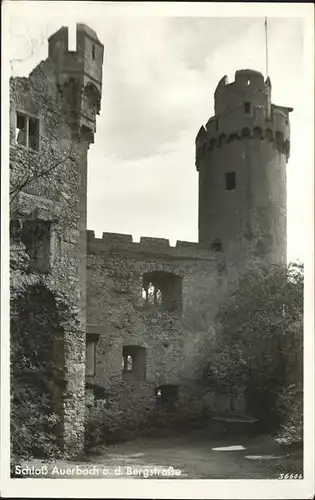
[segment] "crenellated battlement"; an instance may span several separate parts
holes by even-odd
[[[263,140],[273,143],[278,150],[285,155],[288,162],[290,151],[290,132],[289,113],[294,109],[271,104],[271,83],[268,77],[265,82],[262,73],[251,70],[243,70],[235,72],[235,82],[229,83],[226,76],[221,79],[215,92],[215,115],[209,119],[205,126],[201,127],[196,138],[196,166],[199,170],[199,162],[206,153],[238,140],[254,139]]]
[[[67,27],[63,27],[51,36],[48,40],[49,51],[47,61],[54,65],[59,92],[63,95],[65,104],[65,112],[67,116],[67,121],[76,134],[79,130],[82,137],[90,143],[94,141],[94,134],[96,130],[96,116],[100,113],[102,89],[102,72],[104,49],[95,32],[90,28],[83,24],[76,24],[76,51],[68,50],[69,32]]]
[[[57,63],[57,67],[59,71],[59,80],[62,85],[69,75],[64,73],[70,72],[79,73],[88,80],[92,79],[94,84],[97,86],[99,91],[101,91],[103,56],[103,45],[99,40],[94,30],[84,24],[78,23],[76,26],[76,50],[69,50],[69,29],[65,26],[61,28],[48,39],[48,58]]]
[[[101,238],[96,238],[94,230],[87,230],[87,254],[100,254],[110,252],[129,252],[133,254],[138,253],[144,254],[166,256],[175,258],[179,258],[215,260],[215,254],[208,249],[196,242],[181,241],[177,241],[175,246],[171,246],[168,239],[149,237],[141,237],[139,242],[134,242],[131,234],[110,233],[104,232]]]
[[[223,128],[214,131],[213,122],[208,123],[204,133],[199,135],[196,145],[196,167],[199,171],[199,162],[207,153],[211,152],[217,148],[220,148],[236,141],[248,140],[248,139],[264,141],[264,140],[274,144],[275,148],[280,152],[286,156],[286,161],[288,161],[290,156],[290,135],[289,124],[283,115],[279,113],[276,117],[275,123],[259,123],[258,119],[255,123],[249,124],[244,120],[243,127],[239,130],[232,132],[231,127],[227,126],[228,132],[223,132]]]
[[[218,84],[214,95],[215,105],[215,115],[220,114],[236,106],[240,105],[245,101],[267,107],[268,101],[268,94],[270,97],[271,85],[269,78],[265,82],[263,75],[259,72],[254,70],[246,69],[237,71],[236,70],[234,82],[229,83],[227,76],[223,77]]]
[[[289,115],[293,108],[275,105],[271,101],[271,81],[259,72],[247,69],[235,72],[235,80],[229,84],[226,75],[220,80],[215,91],[214,100],[215,114],[200,128],[196,138],[196,167],[199,174],[199,241],[205,243],[218,240],[224,251],[225,258],[230,258],[240,267],[253,255],[259,255],[274,262],[284,262],[286,250],[286,167],[290,154],[290,128]]]

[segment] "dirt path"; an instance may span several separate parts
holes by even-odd
[[[90,454],[84,462],[71,462],[59,461],[49,466],[49,472],[36,477],[73,478],[144,478],[207,479],[277,479],[281,473],[302,474],[302,458],[298,455],[290,455],[267,435],[253,438],[226,438],[218,440],[209,439],[205,431],[197,431],[174,437],[140,439],[100,448],[97,454]],[[213,448],[229,447],[236,446],[242,449],[214,450]],[[43,465],[37,461],[31,464],[38,468]]]

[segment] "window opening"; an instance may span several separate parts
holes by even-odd
[[[127,368],[126,366],[127,371],[132,371],[133,361],[132,362],[132,358],[129,354],[127,357]]]
[[[16,129],[15,138],[18,144],[22,145],[27,146],[27,135],[26,120],[26,116],[17,113],[16,124]]]
[[[106,402],[107,402],[108,396],[106,392],[104,387],[94,384],[88,381],[86,381],[85,386],[86,392],[90,391],[90,395],[92,392],[93,398],[93,400],[102,400]]]
[[[15,139],[18,144],[28,147],[35,150],[39,150],[39,120],[33,117],[29,117],[20,113],[16,113],[16,122]]]
[[[178,309],[181,309],[182,295],[182,286],[180,277],[171,273],[159,271],[155,271],[150,273],[145,273],[143,276],[143,284],[141,294],[141,296],[145,307],[156,307],[161,309],[170,311]]]
[[[246,114],[250,114],[251,112],[251,103],[249,102],[244,102],[244,109]]]
[[[211,248],[213,252],[221,252],[222,250],[222,244],[220,240],[217,240],[213,241]]]
[[[236,187],[236,177],[235,172],[229,172],[225,174],[225,190],[234,190]]]
[[[94,62],[95,59],[95,46],[93,43],[92,48],[92,58]]]
[[[247,82],[247,86],[251,85],[250,84],[250,79],[248,79]]]
[[[144,347],[140,346],[132,345],[127,346],[123,346],[122,359],[122,367],[123,377],[127,380],[141,380],[145,379],[146,371],[146,351]]]
[[[94,376],[95,374],[95,360],[96,342],[95,340],[91,340],[87,339],[86,344],[86,375],[89,376]]]
[[[172,410],[174,407],[177,401],[178,397],[178,386],[169,384],[170,385],[165,385],[157,387],[155,391],[156,402],[158,406],[163,407],[167,410]]]

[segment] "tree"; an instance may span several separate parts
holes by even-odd
[[[13,467],[22,459],[28,459],[32,456],[46,458],[58,452],[58,428],[59,420],[53,402],[58,399],[58,395],[62,390],[62,363],[59,369],[55,360],[62,358],[62,329],[60,325],[60,314],[55,302],[53,295],[43,284],[37,283],[26,286],[22,284],[11,300],[11,316],[10,320],[11,344],[11,366],[11,462]]]
[[[58,171],[75,154],[75,146],[72,140],[65,148],[62,141],[64,130],[60,125],[64,117],[64,111],[61,104],[64,97],[60,95],[59,102],[51,87],[48,93],[49,83],[46,72],[41,71],[41,64],[29,74],[29,79],[18,77],[10,78],[11,106],[15,104],[15,94],[22,94],[23,99],[27,101],[27,96],[31,93],[33,100],[31,107],[37,102],[36,115],[40,109],[41,121],[49,121],[50,125],[42,137],[39,128],[34,131],[35,142],[41,141],[40,157],[34,159],[36,148],[31,151],[24,150],[21,155],[12,150],[12,146],[17,145],[19,130],[17,120],[15,120],[15,130],[11,130],[10,180],[10,206],[11,217],[16,209],[16,203],[19,193],[34,188],[42,179],[49,182],[53,175],[55,170]],[[10,59],[11,74],[15,73],[17,67],[32,58],[37,50],[47,38],[48,32],[41,31],[37,38],[23,35],[23,45],[24,53],[23,57]]]
[[[284,424],[290,418],[290,405],[287,400],[295,396],[301,398],[303,341],[303,265],[295,263],[287,265],[250,264],[240,276],[231,291],[226,302],[221,308],[217,316],[217,348],[218,356],[216,360],[211,361],[211,368],[207,372],[208,380],[214,380],[233,393],[241,383],[244,390],[248,410],[269,427]],[[299,417],[301,423],[302,416],[301,411]]]
[[[58,181],[58,176],[63,175],[63,171],[67,164],[77,160],[76,147],[75,141],[70,137],[65,141],[68,132],[65,120],[65,113],[67,97],[63,92],[57,90],[47,75],[47,71],[39,66],[30,74],[30,78],[10,78],[11,96],[11,109],[16,108],[16,102],[23,101],[23,108],[41,118],[35,122],[32,138],[34,147],[23,147],[23,139],[27,132],[25,124],[29,117],[19,114],[11,117],[10,177],[10,209],[12,217],[17,210],[17,202],[20,193],[24,192],[43,196],[47,196],[49,183]],[[41,130],[41,125],[45,123],[50,125]]]

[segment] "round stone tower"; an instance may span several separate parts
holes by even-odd
[[[230,84],[224,76],[220,81],[215,92],[215,114],[200,130],[196,139],[196,166],[199,173],[199,243],[215,251],[221,251],[237,268],[253,257],[273,262],[286,262],[286,166],[290,150],[290,136],[289,113],[292,109],[271,104],[271,84],[269,78],[265,81],[261,73],[251,70],[242,70],[235,73],[235,81]]]

